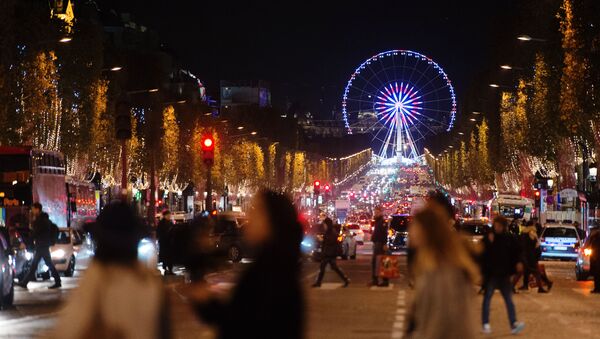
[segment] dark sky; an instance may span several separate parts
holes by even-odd
[[[250,1],[144,0],[104,0],[121,11],[130,11],[137,21],[155,29],[185,67],[189,68],[208,84],[210,92],[218,93],[216,86],[219,79],[258,79],[271,80],[274,87],[287,83],[294,88],[303,88],[310,92],[325,87],[329,101],[337,103],[347,80],[357,65],[372,55],[390,49],[411,49],[429,56],[440,64],[455,84],[459,101],[474,76],[490,65],[487,59],[491,50],[492,38],[501,29],[507,15],[513,12],[516,0],[444,1],[365,1],[359,2],[322,0],[318,2],[297,1],[261,2]]]

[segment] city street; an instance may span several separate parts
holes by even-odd
[[[400,338],[405,325],[407,311],[406,307],[412,297],[412,292],[408,287],[405,279],[394,280],[391,288],[366,287],[370,277],[370,258],[367,254],[370,244],[366,243],[356,260],[338,260],[339,265],[349,276],[352,282],[348,288],[343,288],[336,274],[328,270],[322,287],[317,289],[310,288],[318,270],[318,263],[307,263],[304,268],[303,280],[307,293],[307,338]],[[518,317],[528,325],[520,336],[526,338],[566,338],[572,336],[590,338],[600,338],[600,298],[589,294],[593,281],[575,282],[572,262],[553,262],[544,262],[551,279],[556,283],[550,294],[541,295],[532,290],[515,296]],[[33,283],[28,291],[17,289],[15,309],[0,312],[0,338],[29,338],[39,335],[52,324],[62,301],[77,284],[79,277],[86,271],[78,271],[74,278],[65,278],[61,290],[47,290],[48,282]],[[198,322],[189,308],[178,295],[177,290],[183,279],[179,276],[164,282],[170,294],[172,324],[175,338],[213,338],[213,332],[207,327]],[[492,320],[493,334],[481,338],[502,338],[511,336],[501,296],[497,292],[492,303]],[[214,287],[227,289],[235,278],[235,273],[248,265],[243,263],[228,270],[210,276],[209,280]],[[474,301],[478,325],[481,297],[477,296]],[[405,273],[405,263],[403,259],[401,269]],[[473,294],[478,290],[474,286]]]

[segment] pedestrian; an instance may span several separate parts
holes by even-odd
[[[164,210],[162,213],[162,217],[157,226],[156,231],[159,247],[159,261],[162,262],[163,270],[165,275],[174,275],[173,270],[173,262],[172,264],[173,256],[173,231],[174,225],[172,219],[171,212],[168,210]]]
[[[541,256],[541,246],[537,234],[537,230],[534,222],[530,220],[519,237],[522,252],[523,272],[523,284],[518,290],[528,290],[529,280],[529,276],[532,275],[536,281],[538,288],[538,293],[546,293],[553,287],[553,282],[549,280],[546,274],[541,275],[539,264],[539,260]],[[548,286],[548,290],[543,288],[542,281]]]
[[[510,224],[509,229],[509,231],[512,235],[517,236],[520,234],[520,229],[518,219],[513,219]]]
[[[29,268],[29,270],[21,281],[15,285],[26,289],[29,282],[35,278],[40,260],[43,259],[45,264],[48,268],[54,280],[54,284],[47,288],[52,289],[56,289],[61,287],[61,278],[52,261],[50,253],[50,246],[55,245],[58,235],[58,227],[49,219],[49,215],[43,211],[43,207],[39,202],[35,202],[32,206],[31,213],[33,220],[31,238],[33,239],[35,252],[32,263]]]
[[[596,294],[600,294],[600,228],[593,228],[591,231],[589,245],[592,251],[590,258],[590,272],[594,279],[594,289],[590,292]]]
[[[217,330],[217,338],[225,339],[236,338],[285,338],[296,339],[303,338],[304,312],[304,302],[302,288],[300,282],[300,244],[302,240],[302,229],[296,210],[288,197],[270,190],[264,190],[254,196],[244,234],[246,242],[256,254],[254,261],[241,276],[237,285],[233,290],[231,297],[226,300],[221,300],[211,292],[207,285],[201,281],[193,283],[185,293],[194,304],[196,312],[207,324],[215,326]]]
[[[478,279],[478,269],[468,252],[461,242],[460,235],[448,226],[448,221],[446,213],[439,209],[427,208],[415,215],[410,227],[411,243],[417,249],[414,268],[415,276],[415,293],[408,317],[406,338],[445,339],[467,339],[476,337],[476,333],[472,305],[473,292],[472,286]]]
[[[511,331],[514,335],[520,333],[525,327],[525,323],[517,321],[516,311],[512,298],[512,286],[510,278],[516,271],[516,267],[519,260],[518,246],[515,239],[508,232],[508,222],[506,218],[499,216],[492,221],[493,233],[488,237],[484,238],[483,264],[482,271],[486,283],[482,307],[482,332],[486,334],[492,333],[489,319],[490,307],[490,303],[495,290],[500,290],[506,305]]]
[[[350,281],[344,273],[338,266],[336,262],[336,259],[340,251],[340,245],[337,240],[339,233],[337,229],[330,218],[326,218],[323,222],[324,233],[323,235],[320,267],[318,275],[316,280],[312,287],[320,287],[324,276],[327,264],[329,264],[332,270],[337,273],[344,283],[342,287],[347,287]]]
[[[79,287],[70,295],[50,337],[65,339],[111,338],[132,339],[138,338],[165,339],[170,337],[167,296],[160,280],[154,270],[145,267],[138,259],[137,250],[140,239],[147,233],[140,219],[129,204],[120,201],[110,203],[104,207],[95,224],[90,228],[97,245],[95,255],[82,278]]]
[[[378,256],[386,254],[387,250],[388,234],[388,228],[383,216],[383,211],[380,206],[376,206],[374,210],[374,227],[371,239],[373,248],[372,261],[372,275],[371,286],[385,287],[389,286],[389,281],[387,278],[383,278],[380,284],[377,269],[377,264]]]

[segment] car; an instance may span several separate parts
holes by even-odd
[[[71,228],[59,228],[58,237],[55,245],[50,247],[50,252],[52,261],[57,271],[67,277],[71,277],[74,275],[76,262],[76,257],[77,253],[75,249],[76,247],[81,245],[81,239],[75,234]],[[45,275],[49,273],[47,267],[42,269]]]
[[[578,252],[577,248],[581,245],[585,235],[583,231],[570,224],[557,223],[559,224],[546,224],[546,226],[543,230],[540,238],[542,254],[541,255],[543,259],[577,260],[578,256]]]
[[[590,245],[590,241],[589,236],[584,243],[580,246],[577,249],[578,254],[575,269],[576,281],[583,281],[587,280],[590,275],[590,259],[592,252],[591,246]]]
[[[301,249],[306,259],[307,258],[317,262],[321,260],[321,245],[323,234],[323,229],[321,224],[315,224],[310,227],[306,229],[301,244]]]
[[[471,219],[469,220],[465,220],[458,225],[458,229],[459,233],[467,238],[472,242],[476,243],[482,240],[484,236],[490,229],[490,225],[486,219]]]
[[[365,234],[364,232],[358,224],[348,224],[346,227],[347,229],[350,234],[348,235],[352,235],[354,239],[358,245],[363,245],[364,243],[365,238]]]
[[[247,246],[245,244],[243,237],[242,230],[247,221],[243,214],[237,213],[222,213],[217,215],[214,225],[209,233],[209,237],[211,245],[218,255],[225,255],[227,259],[233,262],[238,262],[250,256]]]
[[[388,240],[388,246],[391,251],[395,251],[406,250],[408,247],[408,236],[409,238],[408,226],[412,218],[410,215],[404,214],[395,214],[390,217],[389,224],[389,228],[392,233]]]
[[[11,307],[14,302],[14,280],[16,276],[13,253],[10,244],[8,233],[4,227],[0,227],[3,230],[0,230],[0,305],[0,309]]]

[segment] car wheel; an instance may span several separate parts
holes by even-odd
[[[64,274],[65,277],[71,277],[74,275],[75,267],[75,258],[76,257],[72,256],[69,262],[69,264]]]
[[[228,251],[228,258],[233,262],[237,262],[241,261],[242,258],[240,248],[236,246],[231,246]]]

